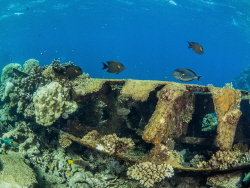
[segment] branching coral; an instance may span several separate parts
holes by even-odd
[[[144,162],[142,163],[136,164],[128,168],[127,174],[129,178],[139,180],[141,185],[145,187],[151,187],[153,186],[155,182],[159,182],[163,180],[166,177],[170,178],[171,177],[174,175],[174,171],[172,166],[169,164],[164,163],[159,165],[149,162]]]
[[[238,162],[239,164],[239,159],[237,157],[234,152],[230,151],[217,151],[216,153],[212,155],[211,159],[208,161],[208,165],[212,167],[214,169],[218,169],[223,170],[231,168],[237,166]]]
[[[191,166],[195,167],[199,167],[197,166],[200,165],[200,162],[205,161],[205,157],[202,155],[200,155],[196,154],[192,160],[190,162]]]
[[[105,148],[108,149],[109,153],[112,154],[116,152],[121,153],[125,151],[133,148],[134,146],[134,142],[129,138],[120,138],[115,134],[111,134],[113,135],[106,135],[101,138],[100,141]]]

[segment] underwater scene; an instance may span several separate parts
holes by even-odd
[[[64,1],[31,0],[0,0],[0,67],[1,71],[0,86],[0,188],[250,188],[250,21],[250,2],[246,0],[79,0]]]

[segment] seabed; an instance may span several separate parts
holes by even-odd
[[[0,149],[0,187],[30,188],[35,187],[61,188],[66,187],[76,188],[105,187],[137,188],[141,187],[170,188],[240,187],[245,187],[249,186],[248,182],[242,182],[244,173],[248,173],[250,166],[250,154],[248,146],[250,142],[249,95],[247,91],[236,90],[230,87],[226,88],[169,82],[146,80],[124,80],[94,79],[85,74],[75,77],[67,77],[56,71],[72,64],[72,61],[61,65],[58,60],[54,60],[51,65],[40,67],[38,60],[30,59],[22,65],[12,63],[4,67],[1,78],[1,114],[0,131],[2,140],[9,138],[20,145],[16,146],[4,142]],[[67,160],[81,159],[86,162],[85,166],[74,164],[68,164]],[[20,73],[12,69],[18,69]]]

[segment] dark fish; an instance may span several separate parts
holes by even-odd
[[[191,42],[187,41],[189,45],[189,47],[187,48],[192,48],[195,53],[200,54],[198,55],[204,54],[203,48],[200,44],[195,42]]]
[[[12,71],[19,77],[27,77],[30,76],[26,73],[15,68],[13,68]]]
[[[177,69],[172,73],[173,77],[181,81],[183,81],[188,82],[193,80],[196,79],[199,81],[199,80],[201,76],[197,76],[197,74],[193,71],[189,69],[184,68],[180,68],[178,69]]]
[[[82,69],[78,66],[73,65],[71,66],[64,67],[66,68],[63,70],[63,75],[67,76],[68,77],[76,77],[82,74],[83,73]]]
[[[123,64],[117,61],[107,61],[107,64],[106,64],[102,62],[104,67],[101,69],[107,69],[105,68],[109,69],[106,71],[110,73],[114,73],[118,74],[124,70],[125,70],[125,68]]]
[[[88,165],[88,162],[81,159],[76,159],[74,160],[67,160],[68,165],[69,164],[73,164],[71,163],[84,167]]]

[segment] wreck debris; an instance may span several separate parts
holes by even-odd
[[[53,130],[59,132],[61,138],[69,140],[71,140],[89,148],[94,149],[94,150],[114,157],[123,160],[130,162],[132,162],[136,161],[139,157],[140,156],[134,156],[129,154],[129,153],[133,148],[135,143],[131,140],[133,139],[125,138],[120,138],[115,135],[117,134],[103,136],[99,135],[99,133],[95,130],[90,132],[83,137],[84,138],[79,138],[72,135],[64,132],[60,130],[52,129]],[[59,142],[63,143],[63,140]],[[113,142],[108,142],[108,141],[112,141]]]
[[[186,90],[186,87],[181,84],[176,83],[164,86],[157,94],[159,100],[157,104],[156,109],[150,119],[144,130],[143,135],[143,139],[147,142],[157,144],[161,143],[164,139],[168,138],[177,138],[182,135],[186,133],[188,123],[191,119],[193,111],[193,105],[192,94]]]
[[[127,80],[121,91],[121,94],[122,98],[127,99],[130,97],[132,97],[133,100],[137,101],[141,101],[143,102],[147,100],[151,91],[153,91],[158,85],[159,81],[150,81],[134,80],[128,79],[130,80]]]
[[[210,88],[210,92],[212,93],[213,97],[213,101],[215,106],[215,110],[218,121],[217,134],[218,132],[218,134],[215,141],[216,146],[217,146],[222,150],[230,150],[232,146],[238,121],[242,113],[239,108],[241,99],[241,95],[240,91],[236,90],[211,87]]]

